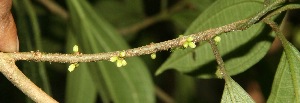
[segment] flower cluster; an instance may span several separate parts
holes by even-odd
[[[123,52],[120,52],[118,56],[114,56],[110,58],[111,63],[112,62],[116,62],[117,67],[120,67],[128,65],[127,64],[127,63],[124,58],[126,53],[124,52],[126,51],[121,51]]]
[[[221,40],[221,37],[217,36],[213,38],[215,39],[214,40],[217,45]]]
[[[185,48],[190,47],[191,48],[195,48],[196,46],[195,42],[193,42],[194,38],[192,37],[188,37],[184,43],[183,46]]]

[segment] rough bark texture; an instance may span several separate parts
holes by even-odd
[[[4,53],[1,53],[0,51],[0,72],[10,81],[26,95],[32,99],[34,101],[38,103],[58,103],[58,102],[48,95],[38,87],[23,74],[18,68],[15,64],[15,60],[9,56]]]

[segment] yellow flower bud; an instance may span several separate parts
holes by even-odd
[[[151,56],[152,59],[155,59],[156,57],[156,53],[152,53]]]
[[[71,72],[76,68],[76,65],[75,64],[71,64],[68,68],[68,71]]]
[[[126,66],[127,64],[127,63],[123,58],[122,62],[122,66]]]
[[[120,53],[120,57],[125,57],[125,53],[126,55],[125,51],[123,51]]]
[[[189,46],[189,42],[184,42],[183,47],[186,48]]]
[[[189,47],[194,48],[196,47],[196,44],[194,42],[190,42],[188,43]]]
[[[116,56],[114,56],[110,58],[110,61],[113,62],[117,61],[119,58]]]
[[[217,36],[215,38],[214,36],[214,40],[217,44],[218,43],[221,41],[221,37]]]
[[[189,42],[191,42],[195,39],[192,37],[188,37],[187,40]]]
[[[78,52],[79,50],[78,46],[76,45],[74,45],[73,48],[73,52]]]

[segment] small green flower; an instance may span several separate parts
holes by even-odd
[[[152,59],[155,59],[156,57],[156,53],[152,53],[151,56]]]
[[[118,59],[116,63],[117,67],[120,67],[128,65],[127,64],[127,62],[123,59]]]
[[[76,45],[74,45],[73,48],[73,52],[78,52],[79,51],[79,47]]]
[[[221,37],[217,36],[213,38],[215,39],[214,40],[217,45],[221,40]]]
[[[196,47],[196,44],[194,42],[190,42],[188,43],[189,47],[194,48]]]
[[[75,71],[73,70],[79,66],[79,63],[75,63],[71,64],[68,68],[69,73],[70,72]]]
[[[223,77],[223,75],[219,67],[217,67],[217,71],[215,73],[217,77],[218,78],[222,79]]]
[[[192,37],[188,37],[184,43],[183,46],[185,48],[190,47],[191,48],[195,48],[196,46],[197,45],[193,42],[194,38]]]
[[[110,58],[110,61],[113,62],[117,61],[119,58],[120,57],[114,56]]]
[[[117,60],[116,64],[118,68],[119,67],[123,67],[121,66],[123,65],[121,60]]]
[[[188,37],[187,40],[189,42],[191,42],[195,39],[192,37]]]
[[[125,57],[125,51],[121,52],[120,52],[119,56],[114,56],[110,58],[111,63],[112,62],[116,62],[117,67],[120,67],[128,65],[127,64],[127,63],[123,57]]]
[[[76,69],[76,64],[71,64],[68,68],[69,73],[70,72],[74,71],[75,67]]]
[[[189,42],[184,42],[183,47],[186,48],[189,46]]]
[[[126,66],[127,64],[127,63],[123,58],[122,62],[122,66]]]
[[[120,57],[125,57],[126,54],[125,51],[121,51],[123,52],[120,52]]]

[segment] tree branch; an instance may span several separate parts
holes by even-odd
[[[224,76],[225,79],[225,81],[227,77],[228,79],[227,71],[226,73],[225,65],[222,58],[220,53],[219,52],[218,48],[215,41],[211,39],[207,41],[210,43],[210,44],[214,55],[216,59],[217,63],[219,66],[220,73],[223,79]]]
[[[68,15],[67,11],[60,6],[58,5],[54,2],[52,1],[54,0],[37,0],[46,7],[52,12],[55,14],[59,15],[61,17],[65,20],[67,20],[69,15]]]
[[[243,29],[239,26],[245,23],[250,19],[245,19],[247,20],[241,20],[227,25],[197,33],[186,36],[180,37],[175,39],[162,42],[158,43],[152,43],[148,45],[136,48],[125,50],[125,57],[140,56],[140,55],[151,54],[159,51],[163,51],[178,47],[181,47],[188,37],[190,37],[194,38],[192,42],[198,42],[208,40],[214,37],[219,34],[228,32],[233,31],[241,30]],[[44,53],[37,51],[36,52],[32,51],[33,52],[21,52],[9,53],[5,53],[15,60],[27,60],[41,62],[46,62],[44,61],[53,62],[68,63],[87,62],[91,62],[104,60],[108,60],[112,57],[114,56],[118,56],[121,51],[109,52],[105,53],[87,54],[81,54],[83,53],[75,54],[64,54],[54,53],[56,54],[48,53]]]
[[[163,9],[162,11],[161,9],[161,12],[153,16],[149,17],[145,19],[141,22],[136,23],[129,27],[120,29],[119,32],[123,35],[131,34],[136,32],[149,26],[160,21],[164,20],[174,13],[184,8],[188,2],[186,0],[182,0],[180,1],[173,6],[168,10]]]
[[[58,102],[48,95],[38,87],[25,76],[18,68],[15,64],[15,60],[4,53],[0,53],[0,72],[10,81],[25,94],[29,97],[34,101],[40,103],[58,103]]]
[[[142,55],[151,54],[159,51],[163,51],[178,47],[181,47],[188,37],[190,37],[194,38],[192,42],[197,42],[209,40],[218,35],[222,33],[223,33],[240,30],[244,30],[248,28],[259,21],[265,16],[266,17],[270,17],[266,14],[268,14],[272,16],[276,14],[279,14],[281,12],[276,11],[284,1],[285,0],[279,0],[268,6],[260,12],[255,16],[249,19],[246,19],[234,22],[220,27],[207,30],[202,32],[196,33],[186,36],[181,37],[174,39],[158,43],[152,43],[148,45],[136,48],[125,50],[125,57],[139,56]],[[104,60],[108,60],[112,57],[114,56],[118,56],[121,51],[109,52],[105,53],[87,54],[81,54],[83,53],[75,54],[61,54],[57,53],[53,54],[49,53],[44,53],[37,51],[35,52],[34,51],[30,52],[7,53],[6,54],[10,56],[15,60],[27,60],[41,62],[49,61],[50,62],[70,63],[85,62],[91,62]],[[295,7],[292,5],[295,8],[290,8],[288,9],[298,9],[299,7],[300,6]],[[280,10],[287,10],[288,8],[284,8]],[[169,11],[172,12],[174,11]]]
[[[31,52],[26,52],[4,53],[0,53],[0,72],[4,74],[6,77],[8,79],[15,85],[24,93],[36,102],[50,102],[56,103],[56,101],[49,96],[28,79],[17,67],[14,62],[18,60],[27,60],[41,62],[46,62],[44,61],[53,62],[68,63],[89,62],[105,60],[109,60],[111,57],[118,56],[122,51],[109,52],[105,53],[87,54],[77,53],[73,54],[45,53],[37,51],[33,51]],[[125,50],[125,57],[129,57],[150,54],[160,51],[168,50],[173,48],[180,47],[186,42],[189,37],[193,38],[192,42],[196,42],[207,41],[212,42],[211,39],[216,36],[222,33],[230,32],[240,30],[244,30],[248,28],[262,19],[268,16],[267,14],[274,10],[278,8],[279,4],[273,5],[271,4],[259,13],[255,17],[234,22],[220,27],[207,30],[202,32],[196,33],[186,36],[181,37],[174,39],[158,43],[152,43],[148,45],[136,48]],[[275,12],[270,15],[275,15],[281,12]],[[271,8],[270,6],[274,6],[276,8]],[[299,9],[299,6],[295,7]],[[287,10],[286,8],[281,10]],[[291,8],[294,9],[296,8]]]
[[[155,92],[158,97],[159,98],[165,103],[175,103],[174,99],[167,94],[160,88],[157,86],[155,86]]]

